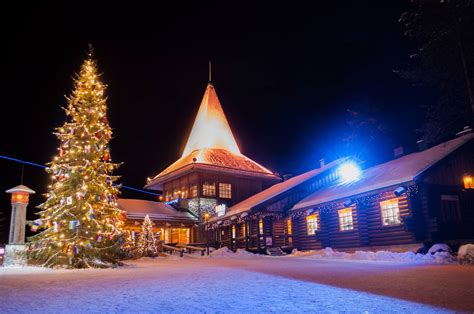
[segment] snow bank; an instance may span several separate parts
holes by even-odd
[[[213,257],[217,257],[221,258],[224,257],[232,257],[236,254],[234,252],[227,247],[223,247],[221,248],[216,250],[212,252],[210,252],[210,256]]]
[[[445,252],[452,253],[452,251],[450,247],[446,244],[442,243],[437,243],[439,244],[435,244],[429,249],[428,253],[433,254],[439,252]]]
[[[227,247],[223,247],[223,248],[218,249],[210,253],[210,256],[214,258],[252,258],[259,257],[259,255],[255,254],[249,252],[244,249],[238,249],[235,253]]]
[[[458,251],[458,259],[461,264],[474,264],[474,244],[467,244],[461,246]]]
[[[448,264],[455,263],[456,259],[448,252],[439,252],[432,254],[416,254],[412,252],[397,253],[388,251],[378,251],[374,252],[370,251],[357,251],[353,253],[339,252],[335,251],[330,247],[321,250],[301,252],[294,250],[290,256],[295,257],[304,257],[319,258],[338,259],[357,260],[380,261],[409,262],[418,262],[438,264]]]

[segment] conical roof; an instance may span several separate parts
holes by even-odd
[[[213,85],[210,82],[207,87],[194,122],[192,130],[188,138],[187,143],[183,152],[182,157],[184,157],[193,151],[200,149],[207,149],[211,148],[216,149],[224,149],[236,154],[240,154],[239,148],[236,142]]]
[[[228,172],[237,172],[242,175],[259,176],[267,177],[273,179],[280,179],[269,170],[245,156],[241,153],[225,115],[213,85],[210,82],[207,87],[202,100],[191,131],[181,158],[175,162],[152,179],[147,183],[146,188],[155,189],[160,189],[163,182],[170,180],[177,175],[197,167],[212,170]]]

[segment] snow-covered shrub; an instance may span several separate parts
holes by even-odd
[[[461,246],[458,251],[458,259],[461,264],[474,264],[474,244],[467,244]]]
[[[452,251],[450,247],[446,244],[442,243],[438,243],[431,246],[431,247],[428,252],[428,253],[433,254],[437,252],[445,252],[452,253]]]

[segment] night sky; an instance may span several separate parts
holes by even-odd
[[[213,64],[213,82],[230,124],[244,154],[276,172],[297,174],[318,166],[320,158],[332,159],[357,152],[340,150],[340,141],[346,129],[347,109],[377,109],[375,116],[385,130],[383,136],[372,141],[362,139],[361,143],[370,153],[362,156],[369,164],[389,158],[394,147],[401,145],[411,147],[418,138],[414,131],[420,122],[420,114],[416,108],[429,100],[426,92],[399,78],[392,70],[404,68],[414,47],[403,35],[403,26],[398,23],[398,17],[409,7],[409,1],[358,1],[313,3],[313,7],[288,1],[281,5],[274,2],[264,4],[222,1],[172,5],[168,2],[153,6],[131,2],[99,6],[95,3],[76,2],[59,6],[40,4],[4,8],[0,26],[5,45],[2,54],[1,88],[2,102],[0,154],[44,164],[55,155],[58,142],[52,134],[53,128],[63,124],[66,119],[61,107],[66,104],[64,97],[72,88],[72,75],[77,72],[86,53],[88,43],[93,43],[103,80],[108,86],[109,119],[114,132],[111,148],[114,161],[125,163],[118,172],[122,177],[121,183],[141,188],[147,177],[155,175],[180,156],[207,83],[209,58]],[[10,208],[9,196],[2,192],[20,183],[21,165],[0,159],[0,210],[8,217]],[[42,169],[25,166],[24,184],[41,193],[45,192],[50,179]],[[37,195],[30,202],[29,217],[44,197]],[[146,197],[145,195],[123,192],[124,197]]]

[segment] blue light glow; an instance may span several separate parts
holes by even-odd
[[[353,181],[357,180],[360,176],[361,175],[361,171],[359,167],[356,163],[352,162],[346,162],[339,167],[338,172],[338,173],[342,180],[346,182],[349,181]]]

